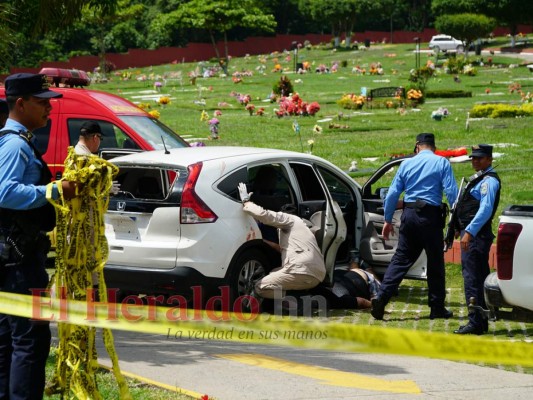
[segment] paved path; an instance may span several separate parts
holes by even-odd
[[[247,400],[348,399],[370,398],[375,399],[487,399],[530,399],[533,392],[533,375],[519,373],[455,362],[413,357],[319,351],[305,349],[245,344],[230,342],[208,341],[167,338],[165,334],[152,335],[115,331],[115,344],[123,371],[147,379],[151,383],[159,383],[168,388],[180,388],[199,395],[206,394],[220,400]],[[100,363],[110,365],[104,348],[99,344]]]

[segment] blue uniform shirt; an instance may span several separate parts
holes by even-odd
[[[0,207],[4,208],[22,210],[40,207],[47,203],[46,194],[46,185],[37,185],[40,179],[42,164],[36,157],[33,150],[23,137],[13,134],[8,134],[0,137]],[[9,130],[17,131],[26,136],[27,129],[20,123],[12,119],[8,119],[4,128],[0,131]],[[57,187],[54,185],[52,194],[55,199],[58,196]]]
[[[486,176],[474,186],[470,192],[471,195],[476,199],[480,201],[479,209],[471,222],[465,229],[468,232],[473,236],[476,236],[480,230],[491,217],[495,203],[496,197],[500,184],[496,178],[490,176]],[[490,166],[488,170],[493,169]]]
[[[442,202],[442,193],[445,192],[447,199],[450,204],[454,203],[458,194],[458,190],[454,175],[449,162],[446,158],[436,155],[430,150],[423,150],[414,157],[407,159],[401,164],[394,178],[388,191],[384,206],[385,210],[385,221],[390,223],[399,198],[402,192],[405,192],[404,198],[404,202],[414,202],[418,199],[426,201],[429,205],[440,206]]]

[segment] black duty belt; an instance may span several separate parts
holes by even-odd
[[[426,207],[435,208],[440,208],[440,206],[438,206],[432,205],[422,200],[417,200],[419,201],[411,202],[403,202],[404,208],[416,208],[421,209]]]

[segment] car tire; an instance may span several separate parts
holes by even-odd
[[[438,46],[434,46],[433,51],[435,53],[439,53],[440,51],[440,47]]]
[[[232,299],[232,305],[233,311],[238,311],[249,312],[253,308],[250,301],[241,297],[248,295],[254,296],[253,290],[255,282],[264,277],[271,268],[269,258],[261,250],[255,249],[249,249],[238,256],[232,263],[230,267],[230,278],[229,282]],[[261,300],[256,297],[258,305]],[[240,304],[235,304],[236,300]]]
[[[460,53],[464,52],[464,46],[460,45],[456,48],[457,53]]]

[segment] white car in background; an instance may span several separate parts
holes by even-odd
[[[251,292],[254,282],[280,264],[280,257],[262,239],[278,233],[259,226],[252,217],[243,212],[237,189],[239,182],[245,182],[252,193],[251,200],[267,209],[279,211],[284,204],[296,204],[300,217],[310,220],[318,229],[315,235],[322,250],[330,280],[334,269],[348,265],[351,252],[357,254],[362,261],[379,273],[384,273],[397,246],[401,209],[395,213],[395,234],[387,242],[380,236],[383,223],[383,202],[380,196],[393,177],[386,172],[402,163],[403,159],[389,161],[375,173],[363,187],[342,170],[324,159],[308,154],[272,149],[210,146],[136,153],[111,159],[121,169],[116,179],[121,183],[121,193],[110,198],[106,221],[106,235],[109,247],[109,258],[104,271],[108,288],[119,288],[122,294],[180,295],[190,300],[195,288],[201,288],[202,297],[220,295],[221,287],[228,288],[233,299]],[[406,277],[417,279],[426,279],[426,257],[424,252]]]
[[[451,51],[464,52],[464,43],[461,41],[456,39],[451,36],[443,34],[439,34],[432,37],[429,43],[429,48],[436,52],[445,51]]]

